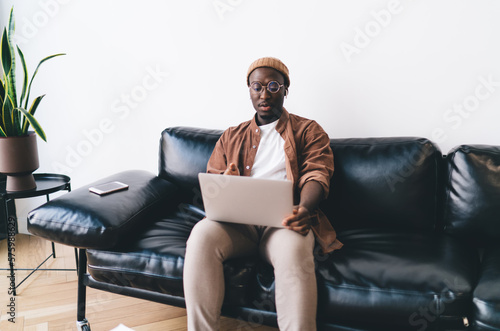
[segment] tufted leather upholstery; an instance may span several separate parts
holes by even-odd
[[[105,178],[73,191],[43,206],[42,213],[32,213],[29,217],[30,232],[39,236],[58,242],[76,247],[101,249],[114,247],[122,237],[135,230],[142,225],[141,223],[155,216],[163,202],[170,200],[176,195],[177,189],[174,185],[155,176],[145,171],[128,171]],[[116,194],[101,196],[89,193],[88,187],[112,181],[121,181],[129,184],[129,189]]]
[[[473,316],[476,330],[500,330],[500,147],[479,145],[461,145],[450,152],[447,173],[445,215],[444,213],[445,232],[466,242],[472,242],[484,251],[479,272],[479,281],[473,293]]]
[[[436,201],[438,174],[438,164],[441,158],[441,153],[430,141],[420,138],[386,138],[368,139],[338,139],[332,140],[331,145],[335,158],[335,170],[332,180],[330,197],[321,205],[338,231],[354,229],[376,228],[381,229],[398,229],[406,231],[427,231],[432,230],[436,227],[437,207]]]
[[[461,145],[449,153],[448,171],[445,212],[444,220],[447,233],[462,238],[481,244],[500,242],[500,221],[491,221],[500,217],[500,147],[475,145]]]
[[[467,317],[478,331],[500,329],[499,257],[498,234],[500,165],[498,148],[490,146],[463,146],[454,150],[444,159],[434,143],[422,138],[382,138],[332,139],[331,144],[335,157],[335,173],[332,179],[330,196],[321,205],[336,229],[345,247],[326,256],[315,254],[319,296],[318,327],[325,330],[428,330],[463,329],[462,317]],[[158,177],[144,172],[126,172],[98,181],[121,180],[130,184],[129,192],[100,197],[89,197],[87,187],[75,190],[36,209],[29,216],[29,231],[45,238],[73,246],[87,248],[89,276],[86,282],[89,286],[175,305],[183,306],[182,275],[186,241],[194,224],[204,216],[197,178],[197,172],[203,172],[215,144],[222,131],[177,127],[167,129],[161,134]],[[256,323],[276,325],[273,272],[272,267],[257,257],[228,260],[224,267],[226,286],[224,314],[240,318],[243,327]]]
[[[499,284],[500,276],[500,245],[495,245],[487,249],[483,257],[482,264],[480,270],[480,278],[477,286],[474,291],[473,308],[473,313],[476,329],[477,330],[500,330],[500,288]]]

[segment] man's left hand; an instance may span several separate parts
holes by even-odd
[[[300,234],[305,235],[309,233],[311,225],[311,215],[309,211],[306,207],[302,206],[294,206],[292,214],[284,219],[282,223],[286,228],[294,231]]]

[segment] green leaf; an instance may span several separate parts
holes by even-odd
[[[13,7],[12,6],[9,18],[8,27],[8,33],[7,33],[9,48],[11,56],[11,67],[10,74],[6,77],[10,80],[8,92],[11,96],[14,107],[17,107],[16,76],[16,68],[15,53],[14,46],[13,37],[15,33],[15,22],[14,18]]]
[[[41,65],[46,61],[52,58],[59,56],[66,55],[65,53],[58,53],[60,54],[55,54],[47,57],[41,60],[37,66],[35,72],[34,72],[29,84],[28,88],[27,93],[25,104],[25,108],[27,108],[30,92],[32,83]]]
[[[12,55],[11,55],[7,32],[6,28],[4,28],[1,41],[1,60],[4,73],[4,77],[7,77],[11,70],[12,62]],[[7,79],[5,79],[5,80],[5,88],[7,91],[8,83]]]
[[[5,89],[3,81],[0,78],[0,104],[3,104],[3,99],[5,95]]]
[[[3,137],[7,137],[6,133],[4,131],[0,125],[0,136]]]
[[[5,127],[4,121],[3,110],[4,99],[5,95],[5,91],[3,81],[0,80],[0,127]]]
[[[0,127],[5,134],[5,126],[6,128],[4,121],[4,99],[0,97]]]
[[[21,128],[21,114],[17,108],[13,108],[12,113],[12,119],[13,125],[14,135],[19,136],[23,134]]]
[[[17,47],[18,53],[20,57],[21,62],[23,69],[24,76],[23,85],[21,96],[19,103],[21,106],[26,95],[27,86],[28,80],[28,72],[24,56],[18,45]]]
[[[41,95],[34,100],[29,110],[29,112],[33,117],[35,113],[38,106],[45,95]],[[22,130],[23,134],[27,134],[28,128],[30,123],[28,122],[26,117],[24,117],[23,120]]]
[[[2,117],[4,121],[4,123],[5,133],[9,136],[14,136],[15,134],[15,129],[13,126],[14,122],[13,121],[12,115],[13,105],[12,101],[9,95],[7,93],[4,101],[2,105]]]
[[[13,11],[14,8],[12,6],[10,13],[8,23],[9,29],[9,33],[11,30],[13,35],[14,34],[15,28],[14,12]]]
[[[46,136],[43,130],[40,125],[37,121],[26,109],[22,108],[17,108],[18,110],[22,112],[27,119],[30,124],[34,130],[41,139],[46,142]]]

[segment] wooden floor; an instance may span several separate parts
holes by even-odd
[[[52,330],[56,331],[76,330],[76,314],[77,278],[76,271],[37,271],[20,286],[16,297],[9,295],[9,271],[0,269],[0,331],[20,330],[29,331],[37,331]],[[111,330],[121,324],[136,331],[175,330],[186,330],[186,313],[185,309],[109,293],[92,289],[87,289],[87,317],[91,325],[92,331],[106,331]],[[17,235],[15,242],[15,268],[33,268],[43,261],[51,252],[51,246],[49,242],[33,236],[23,235]],[[74,269],[75,265],[74,249],[56,244],[56,259],[52,258],[41,268]],[[277,329],[264,326],[260,326],[236,319],[222,318],[221,325],[221,330],[248,330],[271,331]],[[7,243],[4,239],[0,244],[0,268],[8,268],[7,249]],[[9,322],[8,306],[12,297],[15,301],[15,323]],[[18,270],[16,274],[16,282],[20,281],[30,272]]]

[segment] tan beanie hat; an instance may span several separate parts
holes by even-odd
[[[285,64],[278,59],[273,57],[265,57],[258,59],[251,64],[248,70],[247,75],[247,85],[250,85],[249,78],[250,74],[257,68],[266,67],[272,68],[280,72],[284,77],[284,85],[288,88],[290,84],[289,73],[288,69]]]

